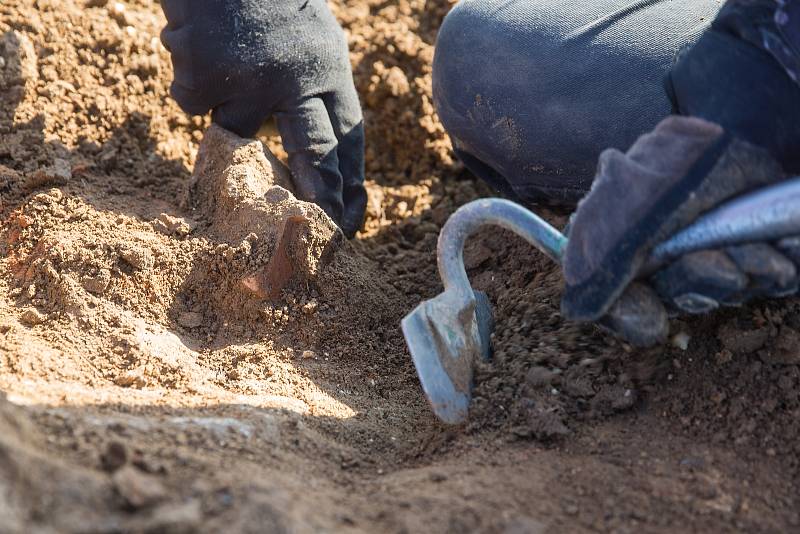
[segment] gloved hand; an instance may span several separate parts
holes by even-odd
[[[162,34],[162,41],[171,54],[174,70],[171,94],[186,113],[198,115],[212,111],[213,122],[243,137],[252,137],[266,119],[274,115],[286,151],[296,191],[299,198],[319,204],[350,238],[362,225],[366,206],[366,192],[364,186],[364,134],[361,109],[353,83],[347,44],[342,30],[323,0],[161,0],[168,23]]]
[[[580,204],[571,222],[564,262],[566,285],[562,306],[565,316],[573,320],[598,321],[610,312],[618,314],[613,307],[639,274],[653,247],[688,225],[703,213],[736,195],[784,179],[782,168],[767,151],[731,137],[718,125],[696,118],[672,116],[660,123],[654,131],[641,137],[627,153],[609,149],[601,155],[597,175],[590,192]],[[658,291],[659,296],[670,305],[688,312],[705,312],[721,304],[737,304],[757,295],[783,295],[796,291],[798,280],[796,265],[777,249],[765,243],[731,247],[723,251],[703,251],[686,255],[656,274],[650,282]],[[649,345],[664,338],[666,323],[651,322],[662,330],[643,332],[641,326],[627,327],[618,321],[611,326],[638,344]],[[637,303],[632,309],[630,301],[626,306],[642,317],[664,315],[664,309],[659,299],[648,296],[646,286],[638,287]],[[782,243],[789,251],[791,243]]]
[[[735,195],[784,179],[784,171],[800,173],[800,84],[797,77],[800,61],[800,0],[728,0],[711,27],[694,46],[680,55],[667,80],[667,89],[676,113],[687,116],[666,118],[653,132],[640,138],[626,154],[612,150],[602,153],[595,183],[573,217],[564,263],[566,286],[562,307],[566,316],[578,320],[599,321],[639,345],[655,344],[667,335],[666,311],[659,298],[670,308],[692,313],[708,312],[720,305],[738,305],[756,296],[781,296],[797,292],[800,238],[788,238],[776,243],[758,243],[688,254],[641,283],[632,284],[652,248],[695,220],[701,214]]]

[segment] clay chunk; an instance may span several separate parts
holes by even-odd
[[[241,287],[255,296],[265,299],[277,299],[285,286],[293,280],[314,280],[344,240],[341,231],[325,212],[315,204],[299,200],[294,196],[290,173],[287,168],[257,140],[244,139],[216,125],[212,125],[207,131],[200,146],[194,172],[185,200],[186,205],[211,223],[210,232],[234,247],[246,240],[255,244],[248,271],[241,277]]]

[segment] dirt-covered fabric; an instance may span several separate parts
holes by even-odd
[[[692,117],[671,116],[660,123],[651,133],[644,135],[625,153],[611,149],[602,154],[592,189],[579,205],[572,220],[564,261],[565,291],[561,306],[568,317],[578,320],[595,320],[601,317],[637,275],[653,246],[689,224],[701,214],[740,193],[781,180],[783,176],[782,169],[764,150],[733,138],[718,125]]]

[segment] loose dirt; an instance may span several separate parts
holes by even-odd
[[[438,230],[452,211],[471,199],[492,194],[457,163],[431,104],[431,65],[437,28],[453,1],[334,1],[332,7],[349,35],[352,63],[367,123],[368,219],[357,239],[347,243],[316,207],[293,198],[278,138],[268,124],[256,142],[236,138],[202,119],[186,117],[168,97],[171,63],[157,36],[164,22],[157,3],[148,1],[3,0],[0,15],[0,391],[0,532],[426,532],[783,532],[800,530],[800,301],[762,303],[705,317],[673,321],[674,344],[647,351],[635,350],[590,326],[568,323],[558,315],[561,275],[548,260],[506,232],[484,232],[468,244],[467,266],[475,286],[491,295],[497,322],[493,360],[478,370],[470,421],[456,429],[436,423],[425,403],[399,329],[399,321],[417,302],[440,292],[434,253]],[[565,224],[567,213],[541,210],[556,226]]]

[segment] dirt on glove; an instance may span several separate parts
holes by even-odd
[[[436,234],[450,213],[468,200],[492,194],[458,164],[431,104],[431,64],[437,27],[454,2],[443,0],[332,2],[347,33],[367,127],[368,220],[357,239],[348,243],[317,207],[294,198],[278,138],[268,125],[257,142],[239,139],[199,118],[187,118],[168,97],[171,63],[157,36],[164,21],[155,1],[5,0],[0,7],[0,391],[0,532],[314,532],[318,531],[459,532],[785,532],[800,529],[800,306],[796,299],[760,303],[699,318],[674,320],[671,344],[647,351],[634,350],[592,326],[565,322],[558,312],[563,282],[558,267],[509,233],[486,230],[467,246],[466,261],[474,286],[489,293],[496,317],[493,360],[478,369],[470,420],[458,428],[437,423],[426,404],[399,329],[399,320],[419,302],[441,291],[435,263]],[[567,212],[539,211],[557,226],[564,226]]]

